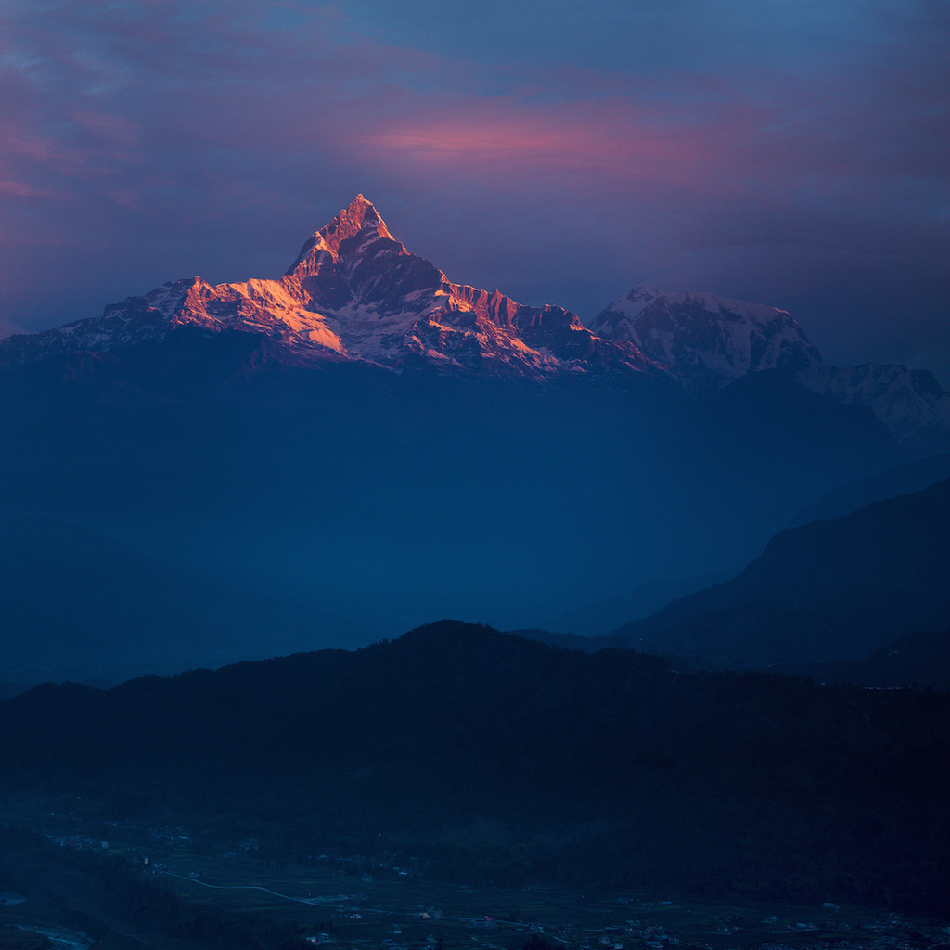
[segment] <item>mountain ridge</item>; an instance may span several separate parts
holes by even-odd
[[[950,595],[943,580],[950,574],[950,561],[944,540],[950,524],[950,478],[916,492],[876,502],[840,518],[816,521],[779,532],[769,541],[763,554],[733,579],[679,599],[650,617],[619,627],[608,639],[635,648],[711,661],[715,666],[768,667],[777,664],[855,660],[873,650],[885,648],[901,635],[938,632],[950,628]]]
[[[198,276],[169,282],[149,292],[106,307],[102,316],[79,320],[60,328],[0,339],[0,369],[7,369],[74,350],[109,351],[165,335],[173,326],[196,325],[212,332],[230,329],[266,334],[277,342],[288,359],[300,361],[368,361],[399,372],[411,367],[541,381],[563,375],[610,379],[622,386],[643,375],[692,392],[724,386],[734,379],[767,370],[781,372],[799,384],[836,402],[869,406],[896,437],[916,457],[950,450],[950,398],[927,372],[886,365],[827,366],[800,326],[786,311],[703,293],[666,294],[639,285],[587,322],[558,306],[533,307],[518,303],[497,290],[489,291],[451,282],[435,265],[411,253],[395,238],[372,203],[360,194],[328,224],[311,235],[283,277],[212,285]]]
[[[625,650],[588,655],[544,646],[482,626],[442,620],[354,652],[328,650],[159,678],[143,677],[105,691],[50,683],[0,704],[0,748],[7,790],[42,796],[69,795],[70,807],[146,825],[172,816],[199,840],[220,844],[250,835],[261,837],[261,853],[316,854],[333,847],[364,855],[404,849],[417,858],[419,872],[471,882],[594,882],[628,888],[660,886],[682,892],[929,907],[933,911],[947,907],[949,807],[943,791],[950,762],[950,697],[938,693],[824,688],[798,678],[761,674],[675,675],[664,661]],[[491,841],[459,840],[457,831],[487,822],[500,831]]]
[[[59,329],[14,339],[0,348],[0,366],[22,364],[74,349],[113,349],[165,334],[171,327],[194,324],[216,333],[225,328],[266,333],[305,358],[369,361],[397,370],[417,364],[497,375],[536,378],[569,370],[642,372],[649,364],[633,346],[603,342],[583,326],[579,318],[560,307],[527,307],[496,291],[490,292],[450,282],[441,271],[394,239],[372,203],[361,195],[305,243],[299,255],[282,279],[256,279],[213,286],[198,276],[167,283],[145,295],[107,306],[102,317],[78,321]]]
[[[588,321],[592,331],[609,340],[630,342],[690,391],[719,388],[747,374],[765,370],[777,370],[814,392],[840,403],[869,405],[899,441],[919,457],[950,451],[950,397],[928,371],[910,370],[901,365],[865,364],[843,368],[825,363],[800,326],[787,312],[774,307],[727,299],[714,294],[689,292],[667,293],[640,284]]]
[[[238,589],[197,572],[161,562],[77,525],[39,517],[21,517],[0,521],[0,589],[6,629],[19,633],[0,642],[0,670],[3,678],[34,682],[95,677],[114,682],[147,673],[168,673],[201,666],[216,667],[242,659],[254,659],[337,643],[362,645],[377,638],[375,632],[325,612]]]
[[[167,562],[189,564],[279,596],[289,593],[390,634],[440,614],[490,620],[502,627],[527,627],[582,604],[622,596],[646,578],[718,572],[743,562],[814,497],[903,461],[905,454],[870,406],[838,404],[765,364],[701,393],[691,392],[628,341],[604,341],[565,310],[523,307],[504,295],[450,283],[442,272],[401,245],[364,197],[305,241],[286,278],[213,286],[196,277],[167,285],[67,328],[0,342],[0,434],[12,462],[0,472],[0,515],[32,512],[79,523]]]

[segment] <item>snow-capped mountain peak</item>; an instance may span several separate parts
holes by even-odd
[[[348,207],[337,214],[330,223],[316,232],[303,246],[297,258],[288,270],[286,276],[296,275],[301,277],[316,274],[328,260],[338,264],[342,253],[351,257],[365,254],[367,246],[382,239],[392,243],[389,249],[408,254],[403,246],[394,240],[388,228],[373,204],[360,193]]]
[[[0,342],[0,370],[75,351],[113,351],[163,337],[181,325],[195,325],[211,333],[233,330],[266,335],[278,345],[269,350],[279,359],[371,362],[398,371],[410,367],[541,380],[560,375],[609,375],[619,380],[648,374],[699,393],[759,371],[774,371],[833,400],[870,406],[899,440],[950,446],[950,398],[928,374],[893,366],[834,367],[824,364],[799,325],[785,310],[694,291],[667,293],[639,284],[584,325],[577,316],[557,306],[527,307],[502,294],[451,282],[435,265],[407,250],[392,234],[373,204],[360,194],[308,240],[286,274],[280,279],[256,278],[213,286],[199,277],[183,279],[106,307],[102,315],[38,333],[13,335]]]
[[[39,334],[28,344],[0,348],[0,365],[22,364],[70,350],[114,350],[150,338],[162,337],[175,327],[191,323],[212,332],[233,329],[266,334],[305,359],[343,359],[374,362],[398,370],[410,364],[449,370],[540,379],[560,372],[580,373],[657,371],[629,341],[601,341],[572,314],[558,307],[531,308],[515,302],[497,290],[490,292],[450,282],[442,271],[395,240],[373,204],[361,194],[352,203],[310,238],[285,276],[279,279],[256,279],[213,286],[198,277],[171,282],[150,292],[106,307],[103,315]]]
[[[691,391],[718,388],[739,377],[765,370],[773,370],[836,402],[870,406],[896,438],[917,454],[945,450],[950,443],[950,395],[944,393],[930,374],[896,365],[832,366],[824,363],[817,349],[809,343],[800,325],[786,311],[773,307],[694,292],[667,293],[640,284],[589,321],[592,332],[607,340],[629,342]]]
[[[720,297],[714,294],[689,292],[667,293],[639,284],[591,320],[590,329],[598,335],[613,341],[624,340],[633,344],[649,358],[665,366],[685,384],[692,385],[717,382],[763,369],[802,370],[822,360],[819,353],[808,341],[801,327],[787,312],[774,307]]]

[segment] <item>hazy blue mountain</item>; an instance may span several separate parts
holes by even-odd
[[[0,679],[43,681],[97,677],[114,682],[147,672],[174,672],[195,667],[217,667],[241,659],[260,658],[333,644],[363,645],[375,638],[373,632],[335,616],[230,587],[201,574],[154,560],[86,529],[44,518],[21,518],[0,523],[0,588],[5,634],[0,641]]]
[[[578,638],[577,643],[583,644],[583,638],[604,637],[625,623],[651,615],[674,600],[729,579],[735,572],[724,572],[691,578],[654,580],[637,584],[631,593],[567,611],[543,624],[542,629],[573,635]]]
[[[814,522],[778,533],[768,544],[763,554],[734,579],[679,600],[650,617],[622,627],[613,633],[633,647],[693,658],[719,666],[761,667],[776,664],[858,659],[906,634],[938,632],[950,628],[950,545],[950,479],[921,491],[877,502],[842,518]]]
[[[12,461],[0,474],[6,516],[29,512],[80,523],[165,561],[202,570],[233,586],[248,586],[350,617],[390,635],[433,616],[458,614],[512,628],[636,588],[643,578],[700,574],[741,563],[813,497],[900,460],[900,449],[870,409],[838,405],[765,372],[696,399],[642,374],[622,389],[567,377],[545,384],[511,379],[458,377],[426,369],[397,373],[363,362],[299,361],[266,335],[186,326],[115,352],[60,355],[0,375],[0,433]]]
[[[950,477],[950,455],[942,454],[906,462],[871,477],[840,487],[802,508],[786,527],[795,527],[814,521],[841,517],[875,502],[903,494],[913,493]]]
[[[388,636],[437,616],[462,616],[510,628],[537,624],[592,604],[629,599],[647,581],[732,571],[817,496],[905,461],[892,414],[903,404],[915,409],[900,426],[935,422],[914,401],[867,399],[810,389],[794,368],[823,366],[792,317],[773,308],[695,297],[673,307],[676,339],[664,350],[660,303],[652,307],[654,336],[637,344],[611,326],[599,334],[559,307],[528,307],[501,294],[458,284],[396,240],[372,204],[361,196],[308,239],[284,276],[213,286],[197,277],[174,281],[69,326],[0,340],[0,436],[9,463],[0,469],[0,516],[40,515],[84,525],[149,556],[370,626]],[[944,397],[934,390],[931,409],[938,414]]]

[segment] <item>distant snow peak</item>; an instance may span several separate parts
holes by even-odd
[[[868,364],[850,367],[840,367],[816,364],[801,375],[800,381],[808,388],[840,403],[869,406],[899,441],[910,447],[920,455],[945,453],[950,445],[950,394],[945,393],[929,371],[910,371],[904,365]]]
[[[593,332],[607,339],[628,341],[640,349],[648,358],[661,364],[686,385],[715,383],[763,369],[803,370],[813,363],[822,361],[818,352],[808,341],[801,327],[787,312],[774,307],[725,298],[709,293],[681,292],[673,294],[638,285],[595,317],[589,326]]]
[[[911,372],[902,366],[869,365],[839,368],[825,364],[816,348],[809,343],[800,325],[786,311],[760,304],[734,300],[707,293],[659,291],[641,284],[606,308],[589,322],[591,331],[604,339],[632,344],[687,389],[698,390],[722,387],[735,378],[763,370],[779,371],[802,386],[837,402],[869,406],[897,439],[917,452],[945,451],[950,437],[950,396],[942,391],[929,373]]]

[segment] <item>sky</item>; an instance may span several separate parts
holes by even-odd
[[[557,303],[587,319],[640,282],[665,290],[705,291],[789,309],[829,363],[896,362],[930,370],[950,390],[950,4],[945,0],[590,0],[582,4],[563,0],[348,0],[347,4],[280,0],[0,0],[0,319],[33,331],[100,314],[105,305],[196,273],[213,283],[282,275],[305,240],[361,192],[373,201],[395,237],[460,283],[502,291],[525,304]]]

